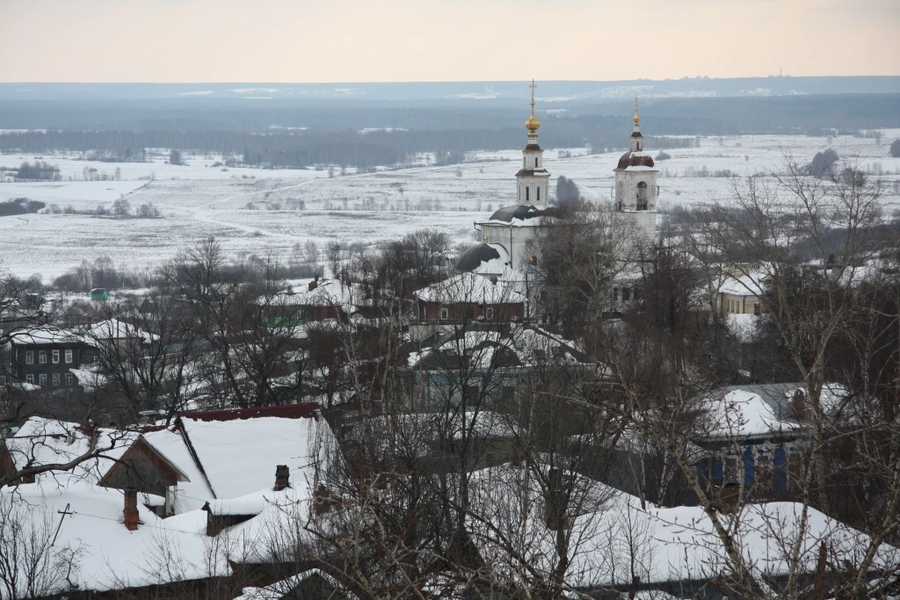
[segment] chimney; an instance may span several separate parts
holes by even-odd
[[[290,487],[289,479],[290,477],[288,465],[279,465],[276,467],[275,484],[273,490],[276,491],[280,491],[286,488]]]
[[[139,515],[137,507],[137,492],[133,489],[126,489],[124,492],[124,508],[123,512],[124,516],[124,523],[127,529],[131,531],[134,531],[138,529],[139,519]]]
[[[792,403],[793,415],[798,421],[803,422],[806,415],[806,399],[804,391],[801,389],[797,389],[794,393]]]
[[[312,281],[309,282],[308,287],[308,291],[312,291],[316,289],[317,287],[317,278]]]

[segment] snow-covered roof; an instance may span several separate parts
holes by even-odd
[[[738,389],[727,392],[721,399],[709,398],[700,403],[706,412],[702,430],[705,437],[712,438],[728,438],[767,435],[778,432],[790,432],[798,430],[798,423],[779,419],[776,412],[759,394]]]
[[[14,511],[7,515],[15,525],[24,529],[23,535],[33,532],[42,537],[53,538],[58,525],[53,550],[64,559],[68,551],[74,551],[71,569],[58,569],[55,562],[45,572],[46,587],[38,595],[47,596],[69,591],[72,583],[81,592],[86,590],[103,591],[133,587],[141,587],[229,574],[228,562],[213,555],[204,537],[182,531],[167,520],[160,519],[139,502],[137,507],[141,524],[136,531],[129,531],[123,524],[124,497],[121,491],[92,485],[84,481],[70,479],[64,482],[45,480],[30,484],[0,488],[0,504]],[[23,576],[19,581],[24,586],[29,579]],[[26,596],[26,589],[21,589],[22,598]],[[51,562],[56,554],[47,557]],[[11,537],[6,543],[15,543]]]
[[[175,464],[186,474],[188,481],[179,483],[174,494],[174,510],[177,514],[201,508],[205,502],[215,497],[202,470],[195,462],[179,430],[171,428],[147,432],[142,435],[146,441]]]
[[[43,325],[20,330],[13,332],[10,336],[10,341],[16,344],[27,345],[47,345],[70,344],[82,343],[82,339],[76,332],[67,329],[63,329],[50,325]]]
[[[754,296],[758,297],[762,295],[764,291],[764,284],[769,274],[762,270],[756,269],[743,273],[738,273],[731,275],[726,275],[719,287],[719,293],[737,296]]]
[[[415,297],[421,301],[445,304],[471,303],[476,304],[515,304],[524,302],[524,296],[513,290],[511,284],[503,281],[471,273],[462,273],[414,292]]]
[[[583,505],[584,513],[571,519],[570,564],[565,577],[567,584],[584,588],[631,584],[633,575],[639,576],[642,584],[684,580],[700,580],[717,576],[727,569],[727,558],[721,540],[716,534],[709,517],[701,507],[659,508],[649,503],[643,510],[639,499],[576,474],[578,489],[588,501]],[[523,465],[507,464],[476,471],[470,481],[471,517],[468,524],[472,539],[485,561],[499,570],[510,564],[510,548],[528,557],[529,567],[547,577],[557,565],[555,558],[556,532],[546,527],[543,494],[535,473]],[[775,502],[746,505],[738,515],[718,514],[729,532],[736,518],[734,537],[755,576],[784,574],[787,570],[791,547],[785,540],[800,538],[800,572],[814,572],[821,541],[826,537],[837,555],[857,556],[865,549],[869,541],[868,535],[845,526],[810,507],[808,526],[803,532],[798,527],[803,506],[797,503]],[[887,565],[896,566],[900,556],[896,547],[882,546],[877,555],[875,569]],[[506,574],[514,577],[517,570],[511,568]]]
[[[546,364],[551,361],[568,364],[585,363],[585,355],[577,344],[533,325],[510,326],[501,330],[492,327],[483,330],[479,324],[473,324],[464,330],[457,331],[448,337],[437,340],[433,346],[410,352],[407,362],[409,368],[426,370],[459,368],[459,357],[467,357],[469,366],[483,369]]]
[[[282,292],[275,297],[273,303],[277,305],[294,306],[339,306],[343,307],[352,306],[359,295],[359,291],[354,289],[353,285],[346,285],[335,279],[319,279],[298,280],[298,285],[294,286],[288,291]],[[310,290],[309,285],[315,282],[315,288]]]
[[[10,339],[15,343],[25,345],[41,345],[82,344],[97,346],[99,342],[139,338],[144,343],[150,343],[159,338],[155,334],[149,333],[125,322],[115,319],[101,321],[84,329],[65,329],[50,325],[42,325],[19,330],[12,333]]]
[[[313,481],[316,467],[326,447],[333,443],[331,431],[324,419],[263,417],[225,421],[205,421],[184,416],[180,420],[188,441],[200,464],[215,498],[231,499],[273,487],[276,468],[280,464],[289,466],[292,485],[304,487]],[[150,437],[151,444],[156,440]]]
[[[150,343],[158,339],[157,335],[144,331],[138,327],[116,319],[108,319],[97,323],[87,328],[84,334],[87,339],[103,341],[140,338],[143,343]]]
[[[14,436],[4,440],[14,468],[18,470],[26,467],[65,464],[91,451],[91,431],[73,423],[39,417],[32,417],[23,423]],[[39,479],[51,478],[60,479],[76,478],[96,484],[117,462],[141,435],[136,432],[99,428],[94,431],[97,437],[94,451],[100,451],[99,456],[82,462],[66,473],[55,472],[38,475]]]
[[[313,577],[318,577],[325,581],[335,589],[340,591],[340,598],[353,599],[357,597],[348,591],[336,580],[326,573],[318,569],[312,569],[263,587],[247,587],[242,589],[242,594],[233,600],[281,600],[287,597],[294,597],[289,595],[305,581]]]

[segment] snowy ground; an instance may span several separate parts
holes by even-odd
[[[487,217],[496,208],[515,203],[515,175],[521,159],[520,150],[480,153],[476,163],[444,167],[423,167],[330,177],[327,170],[270,170],[212,167],[217,158],[185,154],[189,167],[167,165],[161,152],[152,163],[91,163],[72,156],[50,155],[39,158],[58,165],[65,181],[54,183],[0,183],[0,201],[22,197],[87,212],[124,196],[133,210],[150,202],[162,213],[158,219],[119,218],[74,214],[34,214],[0,218],[0,268],[24,277],[39,272],[46,281],[82,263],[107,254],[118,267],[151,268],[204,237],[215,236],[229,255],[270,253],[286,259],[312,239],[322,251],[328,242],[377,244],[420,228],[433,227],[447,232],[458,245],[473,241],[473,221]],[[780,170],[787,153],[806,163],[817,152],[832,146],[842,158],[859,157],[860,167],[882,170],[888,203],[896,208],[900,203],[894,182],[900,180],[900,160],[888,157],[889,143],[900,136],[900,130],[885,130],[880,145],[873,138],[835,137],[829,145],[827,138],[794,136],[746,136],[702,138],[700,148],[667,150],[673,158],[658,163],[663,208],[729,198],[730,181],[725,178],[684,176],[693,170],[731,170],[742,175]],[[588,198],[610,198],[613,185],[613,170],[621,152],[585,156],[582,149],[571,150],[571,158],[559,158],[557,149],[545,150],[545,165],[555,178],[561,174],[575,181]],[[119,181],[81,181],[86,165],[112,177],[118,166],[121,172]],[[26,155],[2,155],[0,166],[15,167],[37,157]]]

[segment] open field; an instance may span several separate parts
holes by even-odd
[[[311,239],[322,249],[329,242],[376,245],[420,228],[431,227],[448,232],[457,245],[473,241],[473,220],[487,217],[495,209],[515,202],[515,177],[521,155],[519,150],[478,154],[478,162],[454,166],[412,168],[341,176],[338,169],[331,178],[327,170],[269,170],[211,167],[219,157],[185,156],[189,166],[166,165],[161,155],[149,163],[92,163],[64,155],[47,155],[40,158],[60,167],[63,178],[75,180],[52,183],[0,183],[0,202],[21,197],[86,212],[124,197],[133,209],[151,202],[160,212],[160,218],[118,218],[80,214],[31,214],[0,218],[0,268],[23,277],[39,272],[47,280],[81,263],[107,254],[118,267],[151,268],[202,238],[215,235],[229,255],[269,253],[286,258]],[[728,199],[731,182],[728,178],[684,176],[705,168],[711,172],[728,169],[742,175],[780,170],[786,152],[804,162],[830,146],[843,158],[857,157],[861,168],[881,169],[888,203],[896,209],[900,200],[894,181],[900,181],[900,159],[889,158],[888,149],[900,130],[884,130],[880,145],[873,138],[835,137],[830,145],[826,138],[797,136],[742,136],[700,139],[700,147],[668,150],[671,160],[659,162],[662,208]],[[570,158],[560,158],[558,149],[546,149],[544,162],[555,178],[561,174],[576,181],[585,196],[598,199],[611,197],[614,167],[621,151],[585,156],[583,149],[572,149]],[[118,166],[122,174],[119,181],[79,181],[86,166],[111,176]],[[2,155],[0,166],[15,167],[36,157],[25,155]]]

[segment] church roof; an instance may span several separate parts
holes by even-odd
[[[631,167],[646,167],[653,168],[655,164],[652,157],[650,155],[640,152],[629,151],[622,155],[619,160],[616,170],[625,170]]]
[[[470,272],[478,268],[482,263],[497,259],[501,257],[497,249],[486,243],[480,243],[469,248],[460,255],[456,267],[457,271]]]
[[[503,207],[494,212],[488,220],[511,223],[515,220],[523,221],[543,216],[554,217],[559,217],[563,214],[555,207],[549,207],[545,209],[540,209],[532,205],[514,205]]]
[[[541,168],[540,169],[530,168],[523,168],[516,173],[516,177],[523,176],[542,176],[544,175],[549,176],[549,172],[545,169]]]

